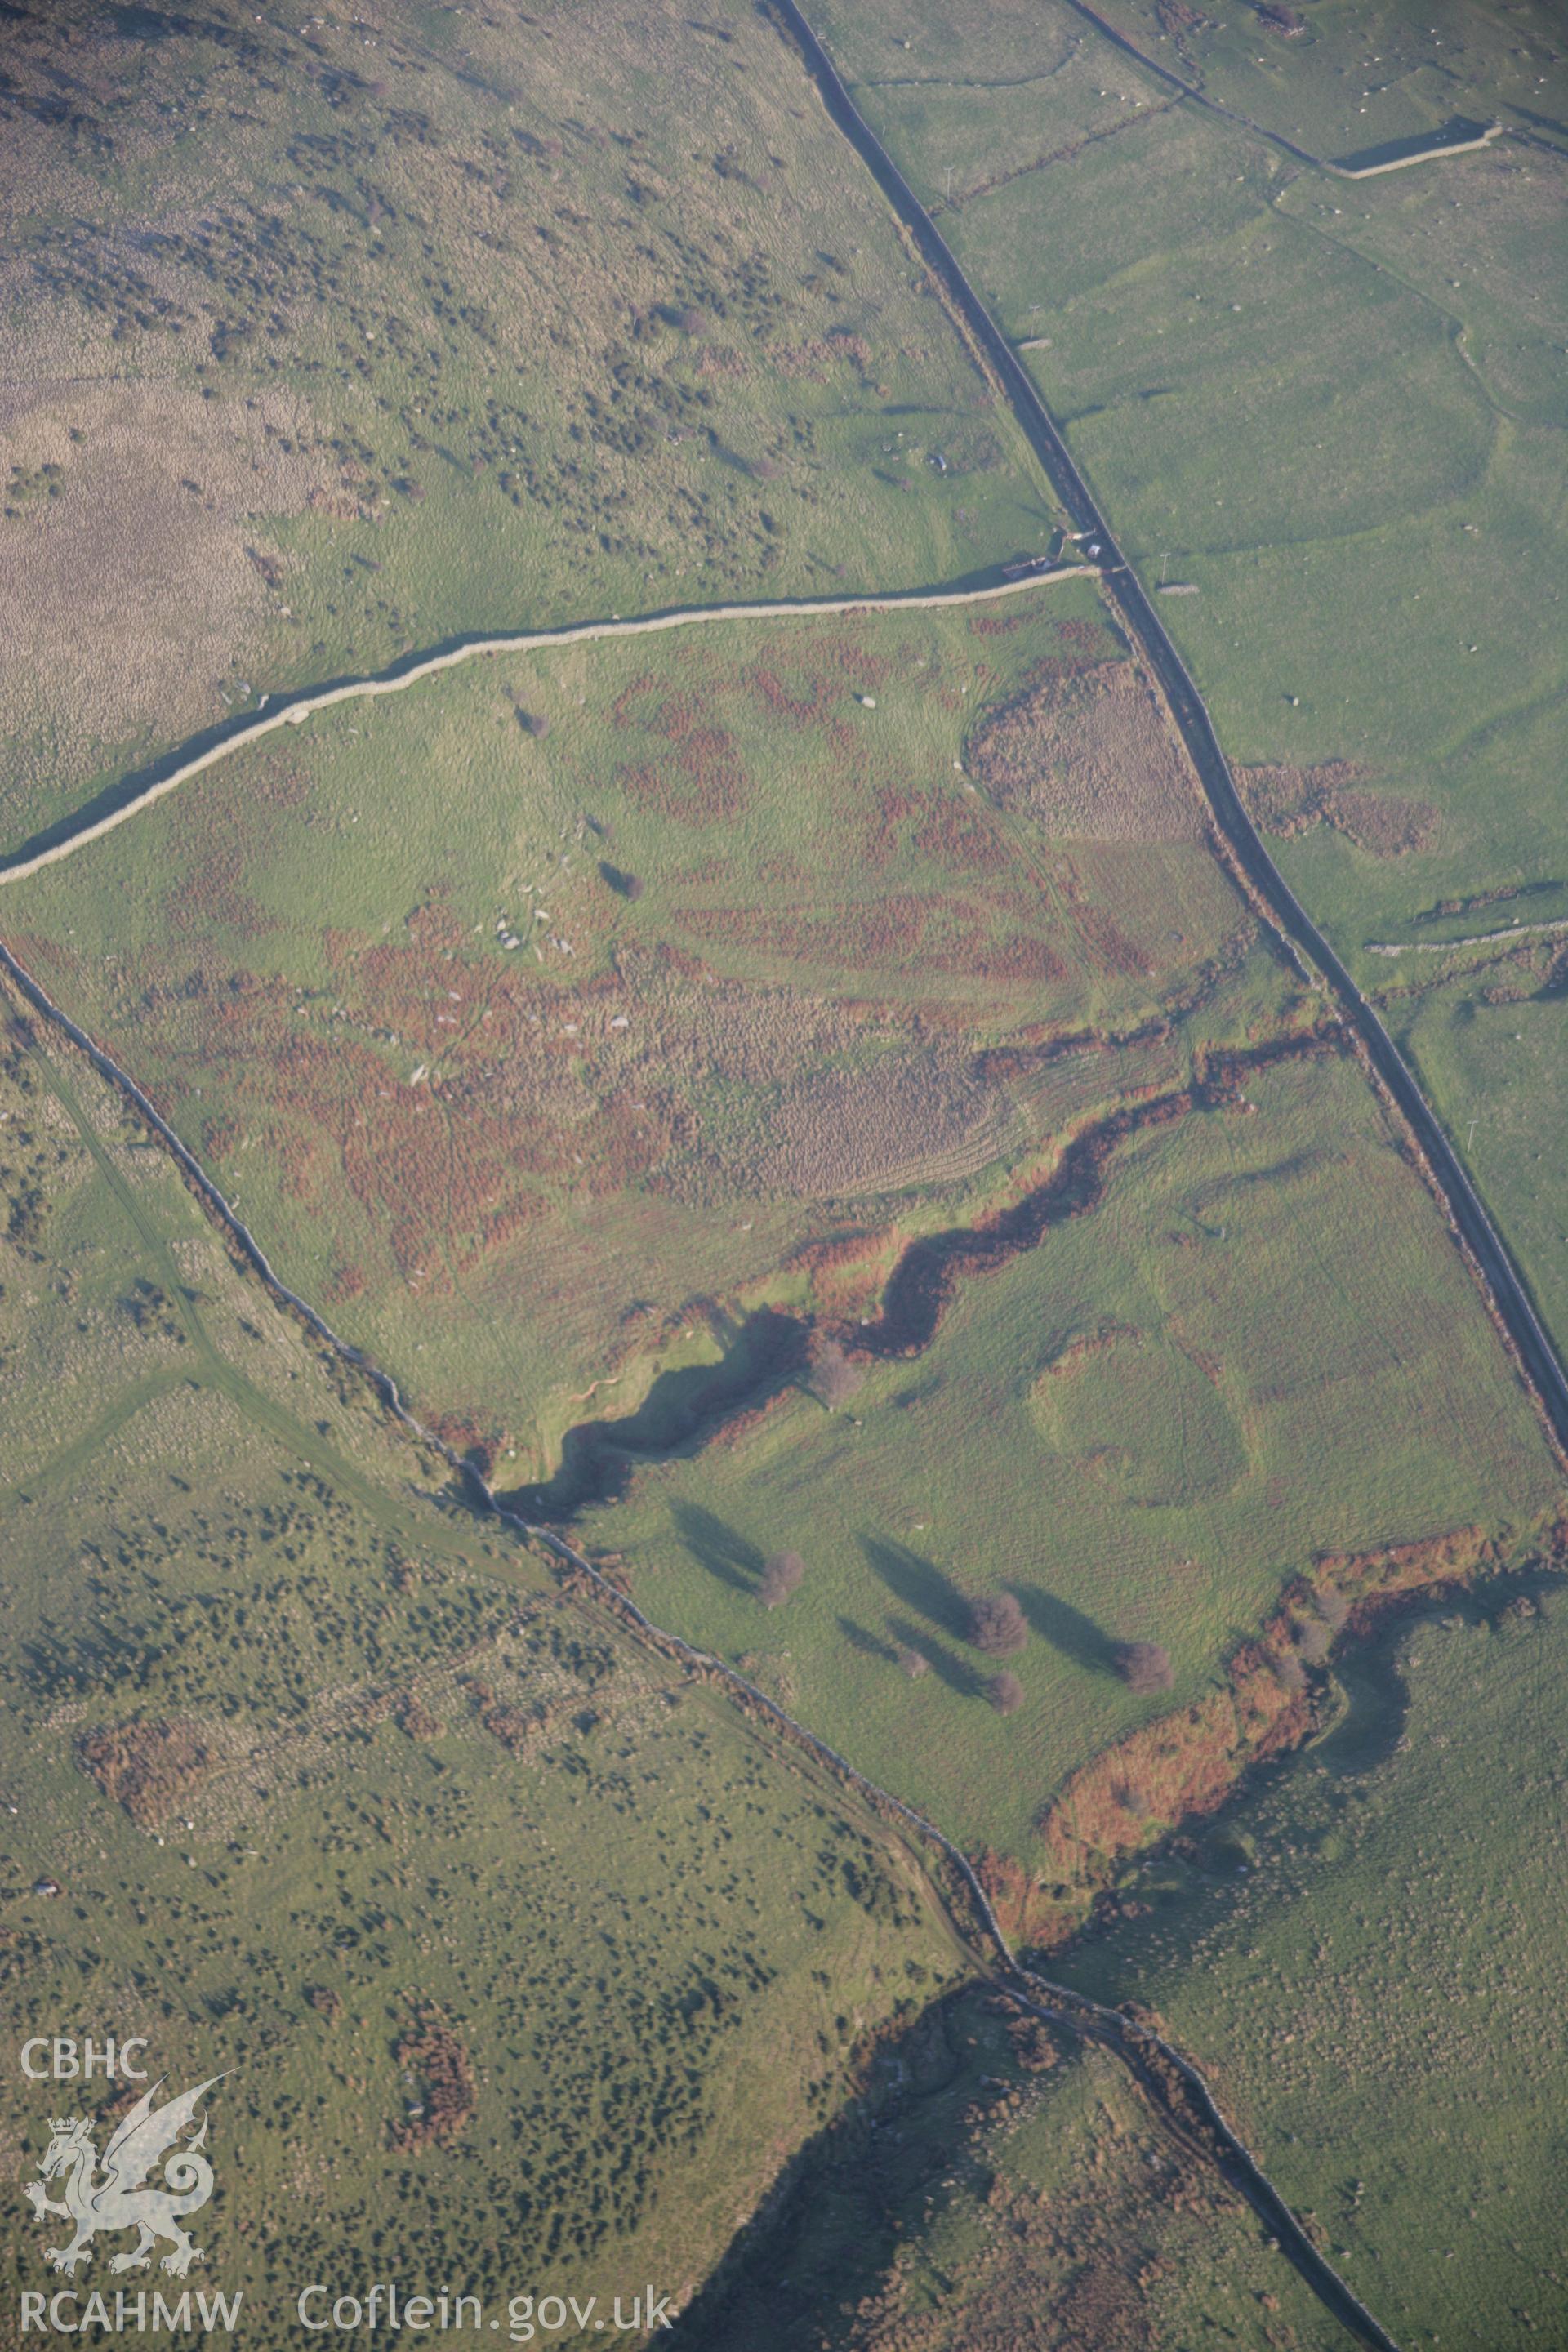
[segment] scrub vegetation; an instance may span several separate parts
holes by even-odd
[[[1520,2348],[1562,2332],[1568,2298],[1555,2255],[1550,2180],[1567,2057],[1556,1990],[1566,1929],[1561,1889],[1561,1777],[1554,1730],[1567,1675],[1560,1543],[1542,1577],[1492,1580],[1335,1652],[1343,1703],[1338,1728],[1314,1751],[1127,1885],[1111,1921],[1061,1972],[1154,2009],[1175,2036],[1211,2053],[1226,2110],[1272,2152],[1273,2177],[1348,2266],[1400,2341],[1458,2340]]]
[[[410,645],[584,616],[726,597],[921,585],[1044,541],[1051,525],[1013,428],[870,188],[851,170],[766,19],[730,0],[700,21],[674,5],[514,12],[387,6],[361,18],[216,5],[195,14],[23,3],[7,13],[0,178],[8,376],[0,411],[0,588],[16,626],[1,711],[12,751],[0,804],[0,836],[10,848],[147,757],[284,687],[384,667]]]
[[[641,2294],[651,2278],[682,2302],[795,2147],[833,2117],[879,2034],[913,2021],[964,1958],[913,1857],[793,1751],[560,1589],[542,1560],[457,1508],[446,1477],[228,1264],[163,1156],[128,1129],[95,1080],[14,1035],[0,1080],[5,1127],[37,1160],[35,1236],[1,1244],[13,1388],[29,1408],[5,1508],[0,1975],[16,2041],[78,2021],[146,2041],[176,2088],[224,2074],[209,2106],[217,2190],[201,2223],[208,2284],[245,2293],[248,2335],[267,2346],[296,2339],[289,2279],[448,2281],[497,2305],[523,2290]],[[32,2084],[12,2069],[0,2094],[13,2170],[31,2172],[61,2101],[122,2113],[122,2085]],[[38,2281],[32,2231],[12,2233],[15,2284]]]

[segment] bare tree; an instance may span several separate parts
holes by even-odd
[[[1016,1711],[1023,1704],[1024,1691],[1018,1678],[1011,1671],[1003,1670],[987,1685],[987,1695],[993,1707],[1000,1714],[1006,1715]]]
[[[970,1604],[967,1637],[972,1644],[990,1656],[1008,1656],[1022,1649],[1027,1642],[1029,1629],[1020,1604],[1012,1592],[1005,1591],[975,1598]]]
[[[1144,1641],[1119,1643],[1116,1654],[1117,1669],[1131,1689],[1140,1695],[1148,1695],[1171,1689],[1174,1678],[1169,1653],[1160,1645]]]
[[[770,1556],[764,1560],[757,1597],[768,1609],[775,1608],[784,1603],[799,1587],[805,1574],[805,1562],[801,1555],[794,1551],[783,1551]]]
[[[533,738],[543,738],[549,731],[549,719],[542,714],[527,712],[520,708],[517,711],[518,723],[522,730]]]
[[[901,1647],[898,1654],[898,1662],[904,1674],[912,1681],[921,1678],[930,1672],[930,1661],[922,1653],[910,1647]]]
[[[824,1337],[814,1341],[806,1384],[811,1391],[831,1412],[848,1402],[863,1384],[866,1375],[865,1367],[851,1362],[840,1342]]]

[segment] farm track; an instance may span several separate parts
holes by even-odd
[[[1197,772],[1221,840],[1262,913],[1289,951],[1334,998],[1373,1074],[1410,1129],[1425,1168],[1542,1412],[1560,1455],[1568,1454],[1568,1372],[1536,1309],[1528,1287],[1435,1112],[1382,1019],[1277,868],[1245,807],[1206,706],[1144,588],[1125,558],[1068,445],[1016,352],[992,317],[931,218],[858,109],[829,55],[795,0],[767,0],[773,19],[797,49],[830,119],[868,168],[987,362],[1076,530],[1100,541],[1104,588],[1157,679]],[[1068,3],[1121,46],[1121,37],[1079,0]]]
[[[533,1523],[505,1507],[477,1467],[420,1423],[404,1403],[395,1381],[279,1279],[259,1244],[178,1135],[130,1076],[59,1006],[0,940],[0,966],[26,1002],[89,1060],[169,1151],[188,1184],[270,1296],[339,1359],[369,1381],[388,1412],[417,1440],[448,1464],[471,1506],[550,1554],[568,1575],[660,1653],[728,1691],[869,1804],[881,1818],[898,1822],[955,1873],[993,1958],[973,1954],[983,1976],[1026,2012],[1110,2051],[1123,2062],[1165,2126],[1185,2148],[1211,2165],[1250,2206],[1323,2305],[1373,2352],[1400,2352],[1397,2345],[1341,2278],[1226,2118],[1200,2068],[1173,2044],[1137,2020],[1042,1976],[1017,1959],[970,1859],[938,1826],[875,1782],[732,1666],[659,1626],[557,1530]]]
[[[989,603],[1073,578],[1100,577],[1099,566],[1074,562],[1016,580],[848,597],[683,607],[628,619],[615,616],[541,631],[465,637],[395,664],[387,671],[287,696],[273,709],[204,732],[196,740],[33,837],[0,862],[0,884],[21,880],[65,859],[236,752],[289,726],[301,724],[315,713],[352,702],[393,695],[476,658],[563,648],[585,643],[629,638],[724,622],[775,620],[938,609]]]

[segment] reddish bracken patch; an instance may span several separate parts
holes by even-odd
[[[1057,635],[1062,643],[1088,653],[1103,656],[1108,649],[1108,642],[1112,645],[1118,643],[1113,634],[1099,624],[1071,618],[1056,621]]]
[[[434,1434],[447,1446],[473,1464],[485,1479],[492,1478],[497,1461],[506,1444],[506,1433],[475,1411],[458,1409],[434,1417],[428,1423]]]
[[[1043,1862],[1033,1873],[1015,1858],[985,1853],[975,1864],[1004,1927],[1022,1939],[1047,1947],[1065,1941],[1081,1922],[1084,1901],[1160,1830],[1213,1812],[1231,1796],[1249,1766],[1300,1744],[1316,1718],[1303,1660],[1321,1662],[1338,1628],[1363,1631],[1378,1612],[1415,1594],[1463,1581],[1498,1563],[1499,1548],[1479,1528],[1468,1526],[1432,1538],[1353,1553],[1321,1553],[1255,1639],[1244,1643],[1231,1659],[1226,1684],[1187,1706],[1144,1725],[1076,1772],[1038,1817]],[[1542,1548],[1553,1559],[1568,1554],[1568,1524],[1548,1529]]]
[[[1068,966],[1045,940],[1019,932],[996,943],[976,916],[1000,912],[994,899],[978,906],[957,895],[906,892],[867,902],[847,902],[827,913],[793,917],[777,910],[754,908],[683,908],[674,917],[680,929],[697,938],[762,951],[818,969],[876,968],[907,970],[913,966],[975,980],[1061,980]]]
[[[154,1829],[196,1792],[211,1769],[212,1758],[205,1736],[194,1725],[177,1720],[133,1721],[86,1733],[79,1743],[78,1753],[82,1768],[104,1794],[121,1806],[133,1822],[142,1829]]]
[[[654,1078],[599,1065],[607,1038],[600,999],[625,994],[610,975],[574,991],[531,980],[494,959],[466,962],[447,945],[456,927],[438,908],[416,918],[414,944],[380,944],[339,966],[336,1019],[303,1025],[294,995],[282,982],[236,975],[216,986],[202,973],[165,996],[169,1059],[182,1087],[217,1082],[238,1108],[205,1138],[217,1161],[251,1138],[263,1142],[294,1197],[321,1203],[342,1184],[386,1239],[398,1269],[410,1280],[442,1288],[483,1255],[546,1216],[561,1185],[591,1198],[621,1192],[647,1172],[687,1129],[687,1113]],[[364,1276],[345,1269],[342,1297]]]
[[[426,2016],[399,2041],[394,2054],[399,2066],[410,2076],[419,2095],[409,2102],[407,2113],[390,2127],[389,2139],[395,2148],[408,2150],[432,2145],[449,2149],[479,2111],[478,2084],[465,2046],[445,2025]]]

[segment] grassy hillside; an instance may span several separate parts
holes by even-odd
[[[917,2014],[962,1958],[911,1858],[721,1700],[561,1593],[539,1563],[453,1509],[433,1470],[226,1263],[163,1156],[139,1145],[88,1077],[15,1042],[0,1076],[8,1150],[31,1152],[26,1226],[5,1244],[7,1369],[23,1454],[3,1507],[0,1961],[14,2032],[142,2035],[174,2089],[222,2074],[209,2138],[220,2186],[198,2233],[209,2258],[196,2284],[245,2292],[249,2341],[294,2341],[291,2283],[389,2275],[482,2294],[690,2294],[794,2147],[832,2116],[871,2036]],[[0,2098],[8,2171],[31,2177],[66,2091],[9,2074]],[[37,2286],[43,2235],[27,2221],[9,2232],[8,2276]],[[96,2111],[116,2094],[100,2081],[75,2094]]]
[[[1232,883],[1171,722],[1088,578],[968,610],[783,618],[499,657],[279,730],[0,900],[17,952],[153,1094],[290,1281],[530,1517],[568,1523],[654,1619],[721,1655],[978,1856],[1008,1926],[1055,1948],[1101,1902],[1068,1968],[1158,2010],[1396,2334],[1508,2346],[1562,2326],[1546,2194],[1558,2093],[1555,1713],[1563,1473],[1419,1171],[1325,1007]],[[140,2032],[179,2083],[216,2074],[210,2283],[245,2289],[258,2345],[294,2340],[289,2273],[519,2292],[695,2298],[693,2342],[852,2347],[1323,2346],[1322,2315],[1216,2182],[1152,2129],[1122,2077],[989,2009],[917,1858],[799,1751],[466,1511],[449,1462],[262,1294],[116,1097],[8,1002],[0,1065],[0,1339],[9,1482],[0,1503],[0,1974],[18,2032]],[[20,3],[5,19],[0,601],[13,616],[0,846],[12,846],[259,698],[462,635],[679,605],[954,583],[1053,536],[1052,502],[988,378],[765,12],[391,5],[353,22],[212,5],[196,16]],[[1547,1307],[1568,1330],[1562,1059],[1568,886],[1551,790],[1564,656],[1558,607],[1563,66],[1546,9],[1237,8],[1103,0],[1142,65],[1067,1],[826,0],[819,19],[860,99],[1030,366],[1190,661],[1282,866],[1405,1036]],[[1465,109],[1508,124],[1486,153],[1356,183],[1302,161],[1429,131]],[[29,2175],[57,2090],[0,2084],[5,2168]],[[1450,1613],[1357,1663],[1382,1606],[1439,1584]],[[6,2259],[36,2284],[42,2240],[26,2226]]]
[[[1181,1067],[1169,1023],[1223,1038],[1308,1016],[1205,841],[1196,785],[1089,581],[966,610],[752,623],[478,663],[370,708],[351,704],[229,760],[7,898],[12,936],[53,992],[136,1073],[239,1206],[289,1281],[393,1370],[414,1402],[521,1482],[553,1476],[565,1432],[595,1394],[630,1413],[658,1374],[713,1368],[762,1307],[813,1301],[812,1252],[853,1242],[869,1273],[910,1233],[970,1219],[1070,1120]]]
[[[1566,2054],[1555,1988],[1562,1954],[1561,1785],[1552,1738],[1568,1667],[1559,1559],[1552,1574],[1486,1581],[1470,1596],[1394,1618],[1336,1652],[1340,1717],[1331,1735],[1124,1883],[1090,1937],[1050,1965],[1106,2001],[1136,2000],[1196,2056],[1249,2143],[1332,2258],[1402,2344],[1520,2347],[1557,2340],[1568,2312],[1550,2189]],[[970,1995],[939,2007],[889,2054],[867,2093],[803,2153],[793,2196],[745,2235],[689,2323],[702,2346],[742,2345],[747,2294],[776,2273],[792,2282],[779,2310],[780,2342],[923,2351],[1027,2341],[1048,2347],[1326,2347],[1345,2341],[1256,2231],[1162,2137],[1103,2055],[1066,2053]]]
[[[545,7],[526,16],[394,5],[366,22],[216,3],[196,14],[101,9],[83,5],[14,7],[7,18],[0,196],[7,243],[0,294],[10,356],[0,420],[0,582],[21,633],[2,706],[13,757],[0,798],[0,835],[11,846],[141,761],[284,685],[385,667],[407,644],[577,616],[775,590],[919,584],[1043,541],[1051,523],[1011,426],[883,210],[805,95],[797,66],[756,12],[725,0],[699,21],[677,6]]]
[[[836,1412],[798,1391],[738,1424],[729,1441],[637,1468],[623,1500],[585,1514],[584,1528],[624,1550],[649,1612],[750,1667],[873,1776],[921,1803],[973,1848],[991,1843],[1051,1879],[1041,1816],[1069,1774],[1136,1726],[1223,1693],[1225,1665],[1314,1561],[1468,1529],[1523,1532],[1561,1490],[1561,1478],[1430,1203],[1394,1150],[1354,1066],[1329,1060],[1248,1076],[1242,1104],[1184,1110],[1122,1144],[1107,1162],[1101,1196],[1009,1262],[959,1275],[933,1339],[918,1355],[873,1361],[864,1386]],[[1223,1781],[1291,1700],[1268,1673],[1266,1718],[1248,1732],[1223,1700],[1197,1740]],[[1004,1590],[1017,1596],[1028,1639],[1005,1657],[987,1656],[970,1635],[971,1601]],[[1141,1640],[1169,1654],[1175,1695],[1138,1696],[1117,1672],[1118,1645]],[[760,1598],[763,1561],[786,1549],[808,1562],[801,1590],[776,1611]],[[1016,1711],[998,1716],[991,1685],[1005,1666],[1021,1685]],[[1172,1808],[1153,1802],[1145,1832]]]
[[[686,2329],[701,2352],[740,2352],[753,2342],[757,2302],[767,2298],[770,2340],[785,2352],[817,2352],[825,2340],[846,2352],[982,2352],[1026,2343],[1045,2352],[1184,2352],[1215,2339],[1250,2352],[1339,2352],[1345,2339],[1244,2209],[1159,2131],[1121,2069],[1100,2053],[1060,2049],[1042,2028],[1021,2025],[978,1995],[943,2002],[884,2053],[866,2093],[807,2148],[777,2204],[741,2238],[719,2282],[692,2306]]]

